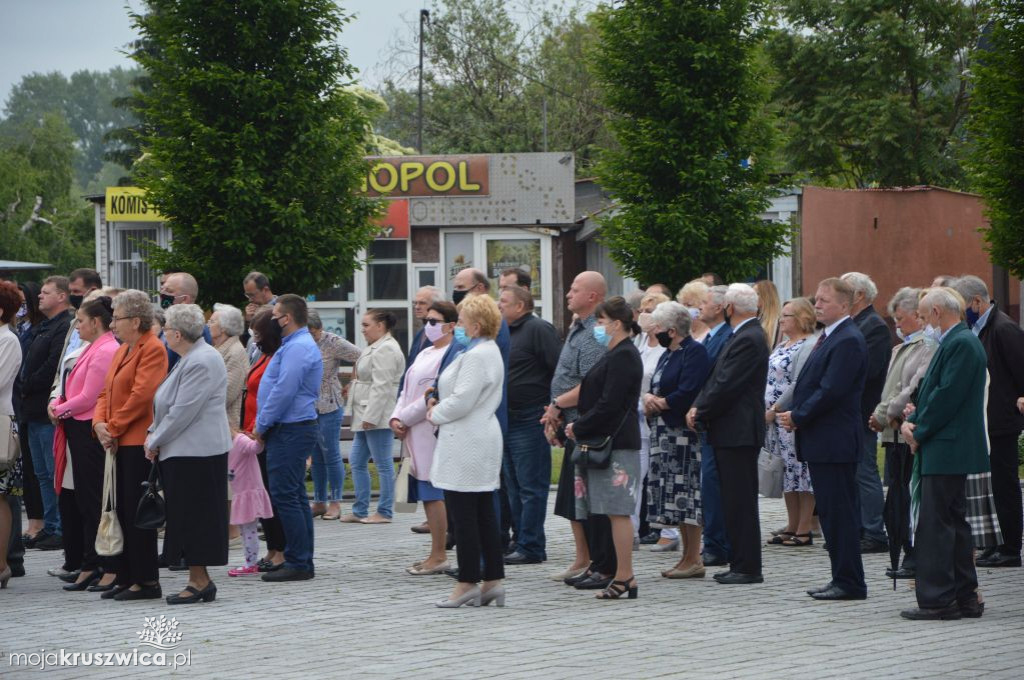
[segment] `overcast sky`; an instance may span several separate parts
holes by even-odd
[[[126,5],[137,11],[143,6],[140,0],[0,0],[0,101],[6,102],[12,86],[28,73],[58,71],[68,75],[78,70],[106,70],[115,66],[131,67],[133,63],[122,52],[135,35],[127,14]],[[381,63],[388,53],[387,47],[400,35],[407,35],[407,24],[416,25],[420,8],[430,8],[430,0],[342,0],[339,4],[356,18],[347,25],[341,36],[341,43],[348,49],[350,61],[359,69],[367,85],[373,86],[394,69],[391,64]]]

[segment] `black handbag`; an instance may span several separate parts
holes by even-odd
[[[572,461],[576,466],[586,469],[607,469],[611,463],[612,444],[615,437],[619,432],[632,411],[627,411],[619,425],[612,434],[604,437],[577,440],[572,455]]]
[[[140,529],[155,530],[160,528],[165,524],[166,518],[165,500],[160,493],[162,487],[157,464],[154,460],[147,482],[142,482],[144,492],[138,504],[135,519],[135,526]]]

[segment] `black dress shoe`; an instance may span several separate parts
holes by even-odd
[[[165,597],[168,605],[187,604],[202,602],[211,602],[215,600],[217,589],[214,583],[210,581],[207,586],[200,590],[192,586],[186,586],[185,591],[191,593],[189,597],[184,597],[179,593]]]
[[[817,593],[824,592],[833,588],[834,586],[833,582],[830,581],[824,586],[816,588],[808,589],[807,594],[812,596]]]
[[[596,573],[588,569],[576,576],[564,579],[564,583],[569,586],[574,586],[579,583],[589,579]]]
[[[139,590],[134,591],[129,588],[125,589],[114,595],[113,599],[117,601],[127,601],[151,599],[159,599],[163,597],[161,587],[158,583],[151,585],[142,585]]]
[[[265,559],[261,559],[258,563],[259,572],[263,573],[275,571],[283,567],[285,562],[278,563],[280,564],[275,564],[271,561]]]
[[[883,553],[889,551],[888,543],[884,541],[878,541],[871,539],[865,539],[860,539],[860,550],[861,554],[876,553]]]
[[[85,591],[91,586],[97,583],[102,577],[102,572],[97,569],[92,571],[88,577],[78,582],[72,582],[63,586],[63,590],[71,592],[78,591]]]
[[[833,584],[829,589],[811,593],[811,597],[817,600],[828,601],[853,600],[865,600],[867,596],[866,593],[857,594],[848,592]]]
[[[539,564],[543,561],[538,558],[530,556],[518,551],[516,551],[504,556],[504,564],[509,565]]]
[[[61,536],[53,534],[47,534],[44,538],[37,538],[34,544],[33,548],[43,551],[58,550],[63,548],[63,541]]]
[[[86,590],[89,592],[103,592],[105,593],[114,589],[116,584],[112,583],[106,585],[102,585],[98,584],[90,585]]]
[[[715,581],[722,584],[758,584],[764,581],[763,576],[759,574],[748,574],[732,571],[721,572],[713,576]]]
[[[970,600],[963,602],[959,602],[958,605],[962,616],[966,618],[981,618],[984,612],[985,607],[985,603],[978,600],[976,596]]]
[[[914,568],[901,567],[898,570],[886,569],[886,578],[903,579],[914,579],[916,576],[916,572]]]
[[[976,562],[976,566],[988,568],[1001,567],[1020,567],[1022,563],[1020,555],[1008,555],[997,551],[986,558],[979,558]]]
[[[109,589],[101,595],[101,599],[112,599],[122,592],[128,589],[129,586],[122,585],[118,585],[114,584],[113,588]]]
[[[266,573],[262,576],[262,580],[268,582],[304,581],[314,578],[314,572],[308,570],[283,567],[274,571]]]
[[[900,616],[910,620],[958,620],[962,618],[961,608],[955,604],[941,608],[923,608],[909,609],[901,611]]]
[[[640,538],[640,545],[652,545],[656,544],[660,538],[660,531],[653,531]]]
[[[987,559],[998,552],[998,547],[994,546],[984,549],[977,557],[978,561],[979,560]]]
[[[57,577],[66,583],[72,583],[76,582],[81,572],[82,571],[77,569],[63,575]]]
[[[728,559],[722,556],[714,555],[709,553],[702,553],[702,562],[705,567],[718,566],[728,566]]]
[[[612,582],[613,576],[606,577],[598,573],[594,572],[588,579],[579,582],[574,585],[575,589],[586,590],[603,590],[609,586]]]

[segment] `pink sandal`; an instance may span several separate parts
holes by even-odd
[[[245,566],[233,568],[228,571],[229,576],[233,577],[259,574],[259,569],[258,565],[253,565],[251,566]]]

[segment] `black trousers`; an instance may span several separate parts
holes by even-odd
[[[973,542],[971,529],[965,517],[966,509],[965,486],[966,475],[926,475],[921,477],[921,503],[915,538],[917,562],[915,591],[920,608],[943,608],[958,602],[965,603],[973,598],[978,585],[973,555]]]
[[[263,528],[268,550],[282,552],[285,550],[286,540],[284,530],[276,510],[271,504],[275,514],[270,518],[261,518],[260,523]],[[269,481],[266,459],[266,454],[265,450],[259,453],[257,457],[259,464],[264,487],[269,490],[270,486]]]
[[[614,575],[617,570],[617,556],[615,552],[610,518],[606,515],[590,515],[587,520],[582,520],[588,548],[591,558],[590,570],[605,575]]]
[[[145,457],[142,445],[134,446],[119,446],[116,455],[117,514],[124,536],[124,546],[122,554],[116,557],[117,584],[128,586],[135,584],[154,583],[158,581],[157,530],[138,529],[135,525],[135,517],[138,504],[143,494],[142,482],[147,481],[152,464]]]
[[[908,445],[902,443],[884,442],[883,446],[885,450],[884,476],[885,484],[889,490],[885,500],[885,508],[883,516],[888,518],[892,512],[898,514],[905,538],[901,547],[904,556],[902,566],[908,568],[914,568],[916,564],[910,538],[910,495],[909,484],[912,474],[913,456]],[[897,479],[902,481],[902,494],[893,495],[894,484]],[[893,509],[897,497],[901,500],[900,507]],[[890,536],[892,536],[892,530],[887,526]]]
[[[95,551],[95,542],[102,506],[102,494],[105,454],[103,447],[92,435],[92,422],[68,419],[63,422],[71,453],[74,490],[74,497],[77,502],[77,522],[82,544],[82,559],[81,568],[87,571],[102,566],[106,568],[112,566],[106,558],[100,558]],[[65,550],[69,539],[65,536]]]
[[[846,592],[852,594],[866,594],[866,586],[860,549],[861,522],[859,504],[859,488],[857,482],[858,463],[820,463],[810,462],[808,466],[814,490],[814,498],[819,511],[819,519],[824,537],[826,541],[831,564],[832,582]]]
[[[1022,532],[1024,532],[1024,511],[1018,471],[1018,460],[1017,435],[1009,435],[990,436],[991,453],[990,458],[993,496],[1004,542],[999,548],[1000,553],[1011,555],[1020,555],[1022,547]]]
[[[445,490],[445,505],[450,509],[455,520],[456,550],[460,582],[476,584],[482,580],[491,581],[504,578],[504,568],[499,519],[495,492],[460,492]],[[481,561],[483,566],[481,575]]]
[[[757,447],[722,448],[715,446],[715,454],[720,480],[723,514],[726,532],[732,551],[730,570],[738,573],[761,576],[762,572],[761,540],[758,504]]]
[[[82,522],[74,489],[62,488],[58,498],[58,508],[62,529],[62,540],[64,556],[64,563],[63,568],[68,571],[72,571],[83,568],[83,556],[84,548]],[[93,568],[88,566],[86,570]]]
[[[23,492],[22,500],[28,520],[43,520],[43,507],[38,480],[35,474],[30,453],[28,434],[28,426],[26,422],[19,422],[19,437],[22,454]]]

